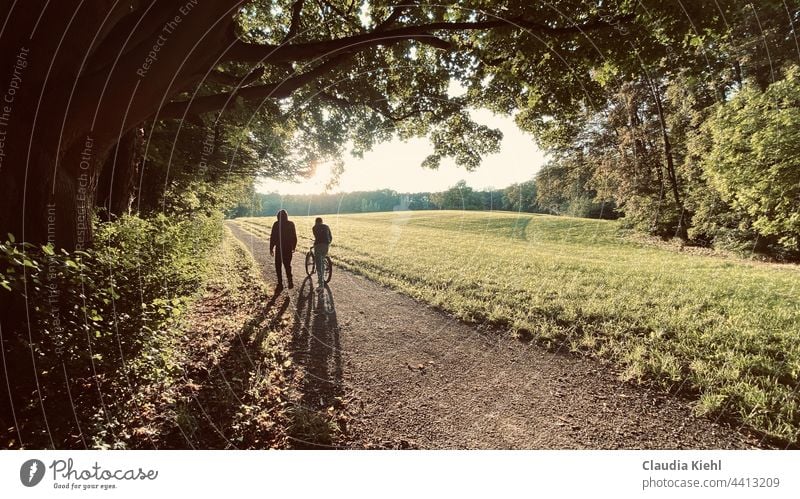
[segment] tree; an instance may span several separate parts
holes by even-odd
[[[512,184],[503,191],[504,203],[503,201],[504,209],[511,211],[536,212],[541,211],[537,202],[537,188],[535,180],[530,180],[525,182]]]
[[[476,86],[486,73],[483,68],[494,61],[491,50],[501,41],[511,47],[522,34],[563,46],[589,46],[585,32],[607,30],[632,18],[626,1],[618,4],[562,2],[564,9],[551,9],[519,1],[502,4],[503,19],[483,12],[483,2],[466,2],[454,7],[422,6],[394,6],[382,0],[360,5],[347,1],[304,2],[227,0],[188,2],[168,0],[117,2],[106,0],[32,1],[21,7],[15,2],[0,9],[5,24],[0,72],[13,90],[13,103],[4,114],[3,184],[0,188],[0,231],[14,233],[31,242],[53,241],[64,247],[83,247],[91,241],[91,216],[98,201],[116,212],[129,204],[131,179],[141,175],[142,160],[124,150],[136,145],[144,129],[144,148],[169,119],[216,128],[228,112],[242,112],[263,127],[275,127],[275,137],[313,137],[299,156],[309,160],[338,148],[350,138],[360,151],[395,134],[404,137],[429,133],[436,150],[425,162],[434,167],[445,155],[470,168],[478,165],[482,153],[496,150],[499,134],[471,121],[466,110],[469,98],[449,98],[446,88],[453,77]],[[56,208],[57,224],[48,224],[48,206]],[[548,51],[541,47],[530,55]]]
[[[686,164],[687,140],[702,122],[710,107],[731,97],[749,79],[762,88],[766,79],[780,78],[782,65],[798,56],[793,29],[800,18],[800,7],[776,0],[756,3],[730,1],[683,4],[688,11],[668,13],[673,6],[666,2],[647,5],[648,32],[637,31],[642,25],[635,23],[629,35],[617,43],[629,52],[627,57],[599,39],[596,59],[571,57],[569,71],[581,77],[561,76],[563,89],[554,95],[545,94],[525,81],[507,83],[506,95],[516,98],[508,104],[522,108],[517,122],[535,134],[541,145],[556,158],[539,181],[540,200],[556,211],[572,211],[564,189],[578,179],[579,188],[595,192],[602,200],[613,201],[624,211],[627,224],[661,236],[688,238],[693,215],[699,202],[686,196],[703,193],[703,175]],[[697,27],[687,31],[681,26],[689,18]],[[577,194],[579,199],[591,199],[593,195]]]
[[[432,201],[442,209],[457,210],[479,210],[484,209],[484,203],[481,195],[468,186],[465,180],[460,180],[451,188],[443,192],[434,194]]]
[[[704,124],[693,145],[694,160],[698,162],[704,174],[706,185],[715,191],[721,201],[727,205],[724,212],[733,211],[735,224],[731,229],[746,229],[749,225],[766,241],[774,241],[787,250],[800,253],[800,106],[797,101],[800,94],[800,70],[795,66],[788,71],[785,79],[769,85],[765,91],[760,91],[757,83],[745,86],[731,101],[716,106],[712,115]],[[704,219],[698,220],[712,237],[722,233],[719,228],[709,228],[708,223],[719,223],[709,219],[709,203],[714,199],[709,196],[701,203]]]
[[[439,207],[435,205],[432,199],[432,193],[428,192],[423,192],[421,193],[413,193],[407,194],[409,198],[409,202],[408,207],[411,210],[425,210],[436,209]]]
[[[552,214],[562,214],[571,216],[591,218],[614,218],[613,205],[604,202],[598,197],[596,191],[589,185],[593,172],[586,164],[587,159],[574,151],[568,151],[568,153],[557,156],[543,167],[536,175],[536,203],[542,210]]]

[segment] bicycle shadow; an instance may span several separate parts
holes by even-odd
[[[333,435],[337,430],[333,417],[336,411],[341,405],[341,398],[343,391],[342,373],[343,369],[340,345],[340,332],[331,288],[326,284],[322,291],[314,291],[313,280],[309,275],[303,282],[299,290],[292,333],[291,348],[295,364],[299,367],[303,374],[300,384],[301,396],[294,410],[291,435],[297,448],[324,448],[333,446]]]

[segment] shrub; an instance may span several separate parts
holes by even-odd
[[[752,86],[746,86],[728,102],[718,105],[691,144],[692,153],[703,172],[705,183],[709,191],[698,204],[698,213],[695,217],[696,232],[717,242],[730,243],[731,237],[760,245],[774,251],[797,255],[800,251],[800,107],[797,100],[800,93],[800,68],[792,67],[785,78],[771,85],[763,92]]]
[[[207,252],[220,242],[222,234],[221,214],[180,219],[160,215],[146,219],[128,215],[117,221],[98,225],[93,250],[72,252],[16,243],[12,236],[0,245],[0,291],[4,303],[4,356],[11,361],[10,380],[26,434],[25,445],[46,446],[48,437],[57,448],[82,445],[124,447],[130,411],[136,407],[139,389],[168,377],[174,368],[170,363],[170,347],[182,309],[203,281]],[[44,421],[37,409],[40,403],[48,419]]]

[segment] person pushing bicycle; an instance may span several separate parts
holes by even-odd
[[[332,235],[329,226],[323,223],[322,218],[318,217],[315,220],[315,224],[312,229],[314,237],[314,250],[315,264],[318,280],[318,289],[324,289],[325,262],[328,252],[330,243],[332,242]]]

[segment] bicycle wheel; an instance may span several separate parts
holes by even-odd
[[[305,259],[305,269],[308,276],[310,276],[314,273],[315,269],[314,255],[312,251],[307,251]]]
[[[325,259],[325,283],[326,283],[330,282],[332,275],[332,268],[333,266],[330,257],[326,256]]]

